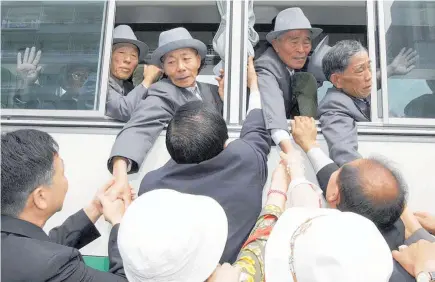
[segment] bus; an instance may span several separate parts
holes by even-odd
[[[230,138],[237,138],[246,115],[246,66],[248,45],[254,34],[259,35],[254,49],[259,50],[266,44],[265,35],[273,29],[272,21],[281,10],[291,7],[300,7],[313,25],[323,29],[323,34],[313,41],[313,51],[327,35],[329,46],[342,39],[357,39],[368,48],[372,63],[372,72],[380,71],[381,79],[373,78],[371,101],[372,121],[358,124],[359,151],[363,156],[382,155],[389,159],[402,172],[409,187],[408,205],[412,209],[435,213],[435,171],[432,165],[435,161],[435,104],[431,98],[435,96],[435,1],[416,0],[321,1],[210,0],[206,1],[117,1],[113,0],[65,1],[1,1],[1,121],[2,133],[23,128],[33,128],[49,132],[60,145],[60,153],[65,162],[69,188],[62,211],[51,218],[45,226],[46,231],[59,224],[70,215],[90,202],[96,191],[111,175],[107,168],[107,161],[114,141],[123,124],[104,115],[112,42],[113,28],[121,24],[127,24],[134,30],[136,37],[150,46],[150,53],[156,48],[160,32],[176,27],[183,26],[209,47],[204,67],[197,80],[216,84],[214,68],[223,59],[225,68],[224,118],[228,124]],[[46,89],[58,89],[65,77],[71,74],[69,64],[87,65],[87,75],[95,77],[90,86],[94,94],[93,107],[87,110],[47,108],[15,105],[14,100],[19,82],[17,53],[24,55],[26,48],[31,52],[34,46],[34,55],[40,50],[40,70],[36,83]],[[111,226],[102,218],[95,224],[103,236],[80,250],[91,266],[107,270],[107,242]],[[161,166],[170,158],[165,146],[165,133],[163,130],[138,172],[129,176],[132,186],[137,190],[143,175]],[[411,48],[419,53],[419,58],[414,69],[405,75],[388,77],[387,66],[403,48]],[[430,97],[423,105],[427,110],[416,116],[406,112],[406,105],[421,97]],[[271,173],[279,162],[278,148],[274,145],[268,160],[269,177],[265,189],[270,185]],[[218,55],[215,37],[220,27],[224,29],[225,48]],[[131,81],[136,85],[142,81],[143,63],[148,64],[149,56],[135,71]],[[324,81],[318,87],[318,101],[322,99],[331,83]],[[317,182],[309,161],[305,159],[307,178]],[[319,126],[318,139],[322,149],[328,154],[328,148]]]

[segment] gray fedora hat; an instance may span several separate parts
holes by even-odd
[[[169,52],[179,49],[186,48],[192,48],[198,51],[198,53],[203,60],[206,57],[207,49],[206,45],[202,42],[196,39],[192,38],[191,34],[183,27],[179,27],[173,29],[162,32],[159,37],[158,48],[152,53],[151,63],[155,65],[160,66],[162,57]]]
[[[313,52],[309,60],[309,62],[307,68],[307,72],[312,73],[318,82],[321,82],[329,80],[325,77],[322,67],[322,61],[327,52],[332,48],[332,47],[328,45],[329,40],[329,36],[327,35],[317,46]]]
[[[268,33],[266,36],[267,41],[270,43],[275,39],[284,33],[290,30],[296,30],[307,29],[311,31],[312,35],[312,39],[318,36],[323,30],[319,28],[313,28],[310,23],[308,19],[300,8],[296,7],[294,8],[289,8],[284,10],[279,13],[276,18],[274,30]]]
[[[149,48],[145,43],[138,40],[133,31],[128,25],[119,25],[114,29],[113,34],[113,44],[122,43],[129,43],[135,45],[139,50],[139,61],[143,61],[147,55],[148,54]]]

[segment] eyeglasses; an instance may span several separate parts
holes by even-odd
[[[292,235],[290,243],[291,252],[289,260],[290,271],[291,271],[293,277],[293,281],[297,282],[296,274],[295,265],[294,267],[295,257],[294,258],[295,250],[295,246],[296,240],[299,236],[303,234],[311,227],[312,223],[313,220],[320,217],[324,216],[326,215],[320,215],[312,218],[310,218],[305,221],[296,229]]]

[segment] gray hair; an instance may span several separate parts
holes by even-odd
[[[343,73],[348,66],[351,58],[356,54],[362,52],[367,52],[367,49],[359,42],[355,40],[343,40],[338,42],[327,52],[322,60],[322,69],[327,79],[330,80],[331,75],[335,73]]]

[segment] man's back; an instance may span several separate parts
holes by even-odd
[[[220,262],[234,262],[241,247],[252,229],[261,210],[263,188],[267,179],[267,156],[270,150],[271,141],[263,120],[262,111],[256,110],[249,114],[242,129],[240,139],[234,140],[216,157],[198,164],[178,164],[171,160],[161,168],[147,174],[142,181],[139,191],[139,195],[152,190],[162,188],[167,188],[186,193],[210,196],[220,203],[225,210],[229,223],[229,231],[227,244]],[[194,214],[191,219],[194,220]]]

